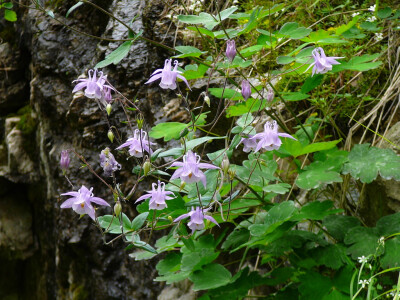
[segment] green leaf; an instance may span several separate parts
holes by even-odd
[[[118,234],[122,233],[120,220],[117,217],[110,215],[99,216],[98,219],[99,223],[102,228],[107,229],[108,227],[108,232],[114,234]],[[131,223],[128,217],[123,213],[119,216],[122,216],[122,221],[123,231],[126,232],[131,231]]]
[[[186,28],[195,32],[200,32],[202,34],[209,36],[209,37],[214,38],[215,37],[214,32],[211,31],[207,29],[200,27],[189,26],[187,27]]]
[[[303,92],[286,92],[281,94],[284,100],[289,101],[298,101],[306,99],[310,97],[310,95],[302,93]]]
[[[381,262],[381,266],[383,269],[390,268],[399,267],[400,265],[400,237],[398,236],[397,236],[393,238],[386,241],[384,246],[385,248],[385,253],[382,258],[380,262]]]
[[[243,244],[248,241],[250,236],[250,232],[246,229],[235,229],[235,230],[231,232],[222,245],[222,249],[224,249],[235,248],[242,244]]]
[[[392,149],[382,149],[374,147],[370,147],[369,144],[360,144],[354,146],[348,157],[349,161],[343,166],[343,174],[351,174],[356,179],[360,179],[361,182],[365,183],[369,183],[376,179],[379,173],[384,179],[391,179],[400,180],[400,157],[395,154]]]
[[[329,278],[325,277],[319,273],[309,270],[306,274],[299,276],[299,281],[300,283],[299,290],[302,296],[300,299],[325,299],[324,297],[328,295],[332,288],[332,284]]]
[[[262,188],[266,192],[270,192],[280,194],[286,194],[289,190],[291,187],[292,186],[286,183],[277,183],[279,184],[268,185]]]
[[[309,35],[312,31],[313,30],[303,27],[299,27],[298,23],[294,22],[287,22],[289,23],[285,23],[280,30],[279,33],[283,35],[288,36],[292,39],[301,39]]]
[[[135,217],[133,221],[131,223],[131,229],[135,231],[136,231],[141,228],[146,220],[149,213],[150,212],[144,212]]]
[[[292,220],[297,220],[299,221],[307,219],[310,220],[321,220],[325,218],[325,217],[329,215],[335,214],[344,211],[340,209],[336,209],[332,210],[333,205],[333,201],[327,200],[322,202],[316,201],[308,203],[302,207],[299,213],[292,218]]]
[[[340,268],[346,261],[345,247],[343,245],[335,244],[331,244],[325,247],[320,247],[316,248],[311,252],[311,256],[317,261],[318,265],[324,265],[328,267],[336,270]]]
[[[211,30],[217,25],[221,22],[215,20],[211,15],[207,13],[201,12],[198,16],[194,15],[180,15],[178,16],[178,20],[184,23],[191,24],[203,24],[206,29]]]
[[[154,281],[166,281],[167,284],[171,284],[172,283],[181,281],[187,279],[189,275],[189,272],[179,272],[177,273],[168,273],[168,274],[164,276],[160,276],[155,278]]]
[[[4,12],[4,16],[5,20],[12,22],[18,21],[17,20],[17,16],[16,12],[13,11],[8,9],[5,9]]]
[[[366,21],[368,22],[364,22],[360,24],[360,27],[368,31],[372,31],[373,32],[378,31],[382,28],[378,27],[377,26],[377,22],[370,22]]]
[[[167,275],[165,274],[173,273],[180,270],[181,261],[182,255],[181,253],[171,252],[166,255],[166,257],[157,264],[156,267],[157,270],[160,275]]]
[[[255,45],[248,47],[241,50],[240,49],[240,54],[245,58],[253,55],[259,52],[263,49],[263,46],[261,45]]]
[[[122,59],[126,57],[130,50],[131,46],[133,43],[133,41],[127,41],[122,44],[116,49],[108,55],[106,57],[103,61],[99,62],[95,67],[96,68],[103,68],[111,64],[118,64]]]
[[[12,9],[13,7],[13,3],[11,2],[7,2],[5,3],[1,5],[0,4],[0,8],[3,7],[7,9]]]
[[[180,54],[172,57],[174,58],[178,58],[193,57],[199,57],[203,54],[207,53],[207,51],[203,51],[203,52],[199,49],[195,47],[191,46],[177,46],[174,48],[183,54]]]
[[[392,13],[392,9],[390,7],[386,7],[383,9],[378,10],[377,15],[379,18],[384,19],[389,17]]]
[[[188,271],[193,272],[201,269],[202,267],[203,266],[208,264],[215,260],[219,255],[219,253],[214,252],[214,249],[201,249],[201,251],[198,251],[186,253],[183,254],[181,264],[181,270],[184,271]]]
[[[327,230],[337,241],[341,242],[344,240],[345,236],[350,229],[356,227],[360,225],[360,223],[358,219],[354,217],[342,215],[332,215],[325,217],[323,221],[323,225]]]
[[[360,16],[356,16],[348,23],[340,26],[335,29],[335,33],[338,35],[340,35],[347,31],[355,25],[356,25],[357,21],[359,20]]]
[[[136,251],[134,252],[129,254],[130,257],[134,259],[136,260],[134,261],[148,260],[156,256],[156,254],[146,251]]]
[[[78,2],[69,9],[66,14],[66,18],[68,18],[68,17],[73,11],[85,3],[80,1]]]
[[[196,291],[216,288],[228,284],[230,281],[232,276],[230,272],[226,268],[219,264],[209,264],[204,267],[203,270],[197,271],[188,277],[194,283],[193,290]]]
[[[388,236],[393,234],[400,233],[400,213],[396,213],[394,214],[388,215],[381,218],[377,221],[376,227],[378,230],[380,235],[383,236]]]
[[[246,24],[244,28],[240,31],[240,35],[248,32],[255,28],[257,25],[257,21],[259,17],[260,12],[262,8],[260,7],[255,7],[252,12],[250,16],[249,20]]]
[[[268,102],[264,98],[261,102],[259,99],[255,99],[249,98],[248,100],[242,103],[239,103],[234,105],[227,108],[227,117],[240,116],[244,114],[262,110],[266,107]]]
[[[342,182],[342,180],[339,173],[343,165],[347,160],[348,152],[344,151],[340,151],[335,148],[329,150],[316,153],[315,157],[315,161],[309,165],[305,167],[303,172],[301,172],[296,180],[296,185],[301,188],[309,190],[310,189],[318,188],[322,185],[329,184],[335,182]]]
[[[320,151],[332,149],[337,144],[341,141],[341,139],[328,142],[324,142],[314,143],[304,146],[303,146],[299,141],[287,138],[283,138],[282,140],[283,142],[280,150],[289,154],[295,157],[306,154]]]
[[[332,69],[333,72],[336,72],[344,70],[348,70],[365,71],[379,67],[382,63],[381,61],[371,62],[369,61],[376,59],[381,54],[377,53],[372,55],[366,54],[362,56],[355,57],[351,59],[347,62],[342,62],[338,65],[334,65]]]
[[[223,139],[227,138],[225,136],[221,137],[211,137],[207,136],[209,137],[204,137],[191,140],[186,142],[186,148],[187,150],[191,150],[198,146],[199,145],[203,144],[203,143],[218,139]]]
[[[277,63],[280,64],[284,64],[282,65],[288,64],[294,61],[296,58],[289,56],[278,56],[277,59]]]
[[[222,11],[218,14],[216,15],[217,19],[220,19],[218,20],[222,21],[226,19],[234,13],[238,8],[239,7],[234,6],[230,6],[232,7],[226,9]]]
[[[370,255],[375,254],[378,247],[378,241],[380,237],[376,228],[354,227],[348,231],[346,235],[344,240],[345,244],[349,245],[347,253],[351,255],[354,260],[362,256],[366,256]]]
[[[203,78],[204,76],[204,75],[209,68],[209,67],[202,64],[201,64],[198,66],[197,64],[193,64],[191,65],[187,65],[186,64],[184,73],[182,75],[188,80],[192,79]]]
[[[232,100],[236,100],[243,99],[243,98],[241,95],[241,93],[235,90],[227,88],[223,89],[224,88],[209,88],[209,90],[208,90],[210,94],[218,98],[223,98]]]
[[[173,139],[179,140],[181,131],[187,127],[189,125],[177,122],[163,122],[165,123],[160,123],[153,127],[149,133],[149,136],[156,139],[163,138],[165,142],[169,141]]]
[[[321,74],[316,74],[318,75],[311,76],[307,78],[301,88],[301,93],[306,94],[321,84],[323,77],[323,75]]]

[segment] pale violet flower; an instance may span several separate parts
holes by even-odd
[[[247,138],[242,138],[240,142],[237,147],[242,143],[244,146],[243,151],[245,152],[249,152],[256,149],[257,145],[257,140],[253,135],[249,135],[249,137]]]
[[[104,97],[105,89],[109,90],[114,89],[110,86],[105,84],[106,82],[107,76],[102,73],[101,71],[97,73],[97,70],[89,69],[88,74],[89,78],[83,78],[72,81],[74,82],[78,82],[71,93],[74,93],[85,88],[84,92],[86,97],[100,100]]]
[[[62,152],[61,150],[60,165],[62,171],[64,175],[69,167],[70,163],[69,151],[67,150],[63,150]]]
[[[272,102],[272,101],[274,98],[274,91],[270,86],[267,91],[267,100],[268,102]]]
[[[129,147],[128,151],[129,151],[130,155],[138,158],[143,156],[144,151],[145,151],[150,154],[153,152],[150,148],[151,145],[154,145],[154,143],[148,141],[146,132],[142,130],[136,129],[134,133],[134,136],[130,138],[124,143],[115,149],[119,150],[125,147]]]
[[[106,201],[98,197],[94,197],[92,192],[93,188],[88,189],[83,185],[77,192],[73,191],[62,194],[60,195],[64,196],[73,196],[61,204],[60,208],[71,208],[77,213],[81,215],[88,214],[91,219],[95,220],[95,210],[93,206],[92,207],[92,202],[99,205],[110,206]]]
[[[362,264],[363,263],[367,263],[368,260],[369,259],[364,256],[360,256],[362,257],[358,257],[358,262]]]
[[[162,69],[158,69],[152,73],[150,79],[144,84],[148,84],[155,81],[159,79],[161,79],[159,86],[164,89],[170,89],[174,90],[177,86],[176,82],[177,78],[179,78],[185,82],[189,89],[190,89],[190,87],[185,77],[179,74],[183,72],[177,70],[178,66],[178,61],[174,60],[174,66],[173,70],[171,64],[172,63],[172,59],[166,59],[165,61],[164,68]]]
[[[165,191],[165,183],[158,180],[158,184],[153,182],[152,186],[152,190],[151,191],[147,191],[148,194],[142,196],[137,199],[135,203],[138,202],[142,201],[150,197],[149,206],[150,209],[161,210],[167,207],[166,200],[170,200],[174,198],[172,197],[167,196],[170,195],[174,196],[173,192],[169,191]]]
[[[204,163],[200,163],[200,156],[190,150],[183,156],[183,162],[175,162],[170,166],[173,167],[177,166],[179,167],[174,173],[171,177],[171,180],[175,179],[179,177],[183,181],[187,183],[199,182],[200,181],[202,182],[204,187],[206,187],[206,177],[204,173],[199,169],[220,169],[212,164]]]
[[[282,143],[282,142],[279,137],[285,137],[290,138],[296,140],[295,138],[290,135],[286,133],[279,133],[278,130],[278,126],[276,121],[275,120],[271,122],[267,121],[264,126],[264,132],[258,133],[252,138],[257,140],[257,145],[255,149],[255,152],[257,152],[262,148],[266,150],[275,150],[279,149]]]
[[[250,84],[247,80],[243,80],[241,84],[241,93],[245,101],[246,100],[251,96],[251,88]]]
[[[175,219],[174,222],[177,222],[183,219],[190,217],[190,222],[189,220],[188,227],[192,230],[192,234],[193,234],[195,230],[200,230],[204,229],[205,225],[204,223],[204,219],[206,219],[212,222],[218,226],[220,226],[219,225],[216,220],[212,217],[204,214],[205,213],[210,209],[206,209],[202,210],[200,207],[196,207],[196,210],[192,207],[191,211],[188,213],[182,215]]]
[[[373,5],[368,8],[369,11],[374,12],[375,12],[376,8],[376,4]]]
[[[233,40],[228,40],[226,43],[226,56],[231,63],[234,59],[236,55],[236,48],[235,41]]]
[[[373,22],[377,20],[378,19],[374,16],[370,17],[369,17],[365,20],[368,22]]]
[[[340,59],[344,57],[327,57],[324,51],[320,46],[312,51],[312,56],[314,60],[314,62],[308,67],[306,71],[313,66],[312,75],[317,74],[323,74],[331,70],[332,70],[332,65],[341,64],[335,60]]]
[[[121,169],[121,166],[115,159],[109,148],[108,147],[103,150],[102,150],[100,156],[99,154],[100,160],[100,165],[103,169],[104,173],[104,175],[108,177],[112,176],[112,173],[116,171]]]

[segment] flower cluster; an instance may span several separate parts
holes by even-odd
[[[108,177],[112,176],[112,173],[116,171],[121,169],[121,165],[116,161],[113,155],[108,147],[105,148],[105,149],[101,151],[100,158],[100,164],[103,169],[104,173],[104,175]]]
[[[290,135],[286,133],[278,133],[278,126],[276,121],[267,121],[264,125],[264,131],[253,136],[253,134],[247,138],[242,138],[241,143],[243,143],[244,147],[243,151],[248,152],[252,150],[255,152],[257,152],[262,148],[268,151],[272,150],[276,150],[280,148],[282,142],[279,137],[285,137],[290,138],[296,140],[295,138]]]

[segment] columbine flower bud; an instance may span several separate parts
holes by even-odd
[[[272,88],[268,88],[267,97],[267,101],[270,102],[274,99],[274,92]]]
[[[246,100],[251,96],[251,88],[250,84],[247,80],[243,80],[241,86],[241,93],[245,101]]]
[[[229,169],[228,172],[230,179],[231,180],[233,180],[236,174],[236,171],[231,169]]]
[[[233,40],[228,40],[226,44],[226,56],[229,60],[231,62],[233,61],[236,55],[236,50],[235,41]]]
[[[62,152],[61,150],[60,166],[62,170],[64,175],[69,167],[70,161],[70,159],[68,150],[63,150]]]
[[[186,184],[186,182],[185,181],[181,181],[181,183],[179,191],[182,191],[184,188]]]
[[[112,105],[111,104],[107,104],[106,107],[106,111],[109,116],[110,114],[112,109]]]
[[[229,169],[230,165],[229,159],[228,158],[225,154],[223,159],[221,163],[221,168],[224,173],[224,175],[226,175]]]
[[[171,222],[173,222],[173,220],[172,216],[168,216],[168,220]]]
[[[139,130],[143,128],[143,124],[144,120],[142,116],[143,115],[139,115],[139,116],[136,121],[137,121],[137,125]]]
[[[209,108],[210,106],[210,98],[206,95],[205,97],[204,95],[204,100],[208,106]]]
[[[151,169],[151,163],[149,159],[148,159],[144,162],[143,166],[144,174],[144,176],[147,176],[148,172],[149,173]]]
[[[117,217],[118,217],[122,210],[122,206],[120,202],[121,201],[117,201],[115,205],[114,206],[114,212]]]
[[[108,137],[111,142],[112,143],[114,139],[114,135],[112,131],[110,129],[107,134]]]

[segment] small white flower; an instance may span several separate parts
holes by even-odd
[[[385,241],[385,237],[382,236],[379,240],[379,244],[380,244],[384,245]]]
[[[367,286],[370,282],[370,280],[361,280],[357,283],[360,285],[362,285],[362,288],[366,288],[364,287]]]
[[[362,257],[358,257],[358,262],[361,263],[366,263],[368,260],[369,259],[364,256],[360,256]]]
[[[352,17],[354,17],[360,14],[360,12],[354,12],[352,15]]]
[[[375,12],[376,8],[376,5],[375,4],[371,6],[367,9],[370,10],[368,11]]]
[[[378,19],[374,16],[370,17],[369,17],[365,20],[368,22],[373,22],[377,20]]]
[[[381,41],[383,38],[383,33],[375,33],[375,37],[374,37],[376,41]],[[381,243],[380,240],[379,243]]]

